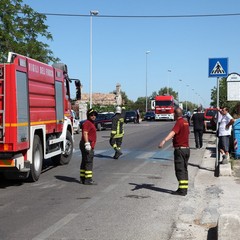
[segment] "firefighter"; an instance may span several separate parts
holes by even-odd
[[[125,112],[125,108],[123,106],[123,110],[120,106],[117,106],[115,112],[115,114],[112,120],[112,124],[110,140],[109,139],[110,144],[113,148],[115,151],[115,153],[113,157],[114,159],[118,159],[122,154],[121,149],[122,141],[124,133],[123,125],[124,123]]]
[[[173,191],[172,194],[177,195],[183,196],[187,195],[188,187],[188,161],[190,156],[189,139],[189,126],[188,122],[184,119],[183,118],[182,109],[177,107],[174,111],[174,117],[176,121],[175,125],[174,126],[168,135],[160,142],[159,147],[160,148],[162,148],[165,143],[169,140],[173,138],[174,156],[175,173],[179,184],[177,191]]]
[[[82,156],[82,161],[80,167],[80,183],[87,185],[96,185],[96,184],[93,180],[93,167],[94,149],[96,142],[97,137],[96,132],[96,128],[94,122],[95,118],[96,120],[97,113],[95,110],[91,109],[90,108],[87,112],[87,120],[83,123],[82,128],[82,137],[79,144]]]

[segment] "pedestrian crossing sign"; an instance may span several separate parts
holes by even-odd
[[[227,77],[228,75],[228,58],[210,58],[209,61],[209,77]]]

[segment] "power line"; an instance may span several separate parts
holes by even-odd
[[[94,17],[103,18],[196,18],[205,17],[203,18],[210,17],[227,17],[240,16],[240,13],[221,13],[217,14],[199,14],[181,15],[98,15]],[[57,13],[39,13],[47,16],[51,16],[70,17],[90,17],[90,15],[83,14],[79,14]],[[20,13],[22,13],[21,11]]]

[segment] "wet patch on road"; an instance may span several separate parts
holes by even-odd
[[[150,196],[136,195],[127,195],[124,197],[130,198],[141,199],[150,198]]]

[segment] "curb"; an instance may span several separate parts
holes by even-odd
[[[220,164],[219,167],[219,176],[232,176],[232,173],[231,164],[229,163],[225,164]]]
[[[218,220],[218,240],[230,240],[239,239],[240,220],[240,219],[237,215],[231,214],[224,214],[220,216]]]

